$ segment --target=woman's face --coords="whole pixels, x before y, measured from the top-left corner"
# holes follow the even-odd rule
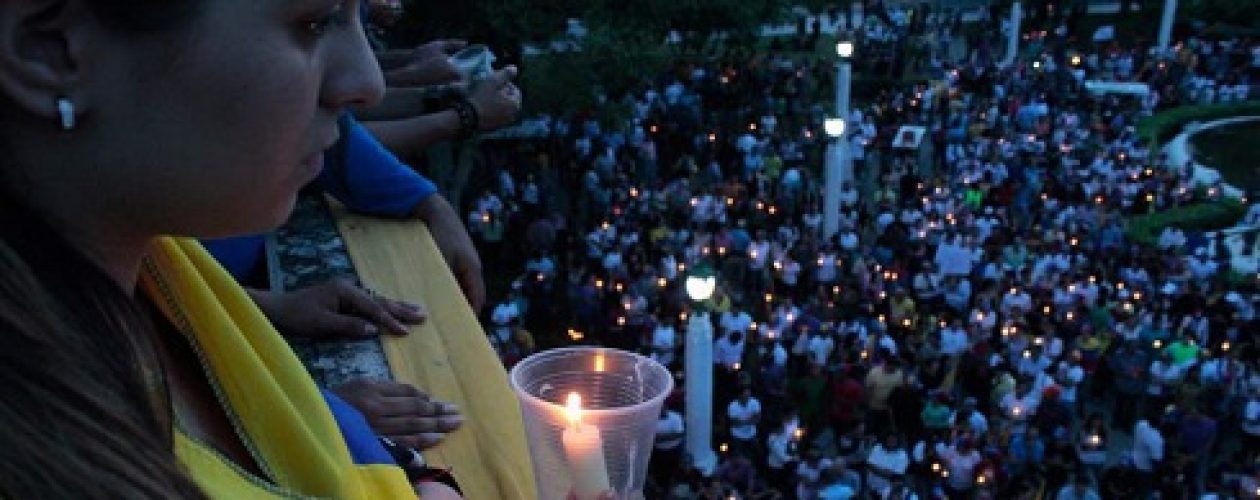
[[[332,0],[209,0],[189,25],[158,35],[122,36],[100,28],[82,56],[86,66],[82,86],[88,106],[81,130],[71,133],[94,145],[102,202],[153,233],[211,237],[261,232],[281,224],[290,214],[298,189],[316,177],[322,167],[322,152],[337,140],[336,118],[349,106],[375,104],[383,94],[383,78],[360,29],[357,2]]]

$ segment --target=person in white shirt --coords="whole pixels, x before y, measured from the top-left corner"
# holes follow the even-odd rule
[[[820,366],[827,366],[827,362],[835,346],[835,343],[830,334],[822,331],[816,331],[811,334],[807,348],[809,355],[810,362]]]
[[[1133,464],[1140,477],[1140,489],[1145,494],[1139,498],[1149,497],[1154,472],[1162,461],[1164,456],[1164,440],[1160,432],[1146,420],[1142,419],[1137,422],[1133,433],[1132,458]]]
[[[727,367],[733,367],[742,362],[745,344],[743,331],[733,330],[715,341],[714,352],[714,364]]]
[[[959,319],[955,318],[948,327],[941,331],[940,349],[942,354],[948,357],[956,357],[967,351],[969,347],[969,339],[966,330],[962,327],[962,323]]]
[[[982,459],[980,453],[973,448],[969,442],[964,441],[956,446],[947,446],[943,443],[937,443],[936,448],[937,455],[943,460],[945,468],[950,472],[946,485],[952,493],[965,496],[971,490],[975,480],[975,469]],[[951,493],[951,498],[955,498]]]
[[[767,442],[768,447],[767,466],[770,472],[767,479],[775,488],[781,491],[788,491],[793,463],[799,460],[795,452],[794,439],[795,432],[799,425],[795,414],[790,413],[784,417],[782,425],[769,434]]]
[[[753,397],[750,388],[745,387],[740,391],[740,396],[728,405],[727,414],[729,421],[729,428],[732,444],[736,451],[745,456],[750,456],[754,449],[757,435],[757,426],[761,417],[761,406],[759,400]]]
[[[656,432],[654,450],[650,459],[649,470],[651,475],[660,484],[671,484],[675,473],[679,468],[682,457],[682,445],[684,437],[684,421],[679,413],[667,407],[663,407],[659,418],[656,424]]]
[[[675,358],[675,352],[677,345],[677,336],[675,328],[667,321],[661,321],[657,320],[657,325],[653,332],[651,348],[651,358],[667,367],[673,363]]]
[[[897,435],[890,433],[883,443],[875,445],[868,455],[866,460],[868,467],[866,481],[869,488],[881,498],[887,495],[891,487],[891,481],[894,477],[904,475],[909,465],[909,457],[907,451],[901,446]]]

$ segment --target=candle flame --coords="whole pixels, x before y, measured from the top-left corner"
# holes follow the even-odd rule
[[[571,427],[576,428],[580,427],[582,423],[582,411],[581,404],[582,400],[580,395],[576,392],[572,392],[567,396],[566,413]]]
[[[606,371],[606,366],[605,358],[603,354],[598,354],[594,359],[594,372],[601,373]]]

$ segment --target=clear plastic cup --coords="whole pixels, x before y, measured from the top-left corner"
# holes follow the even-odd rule
[[[591,461],[600,457],[584,456],[574,444],[574,437],[582,433],[576,426],[584,426],[586,439],[599,439],[609,492],[618,500],[641,499],[661,406],[673,387],[673,378],[666,368],[649,358],[625,351],[594,347],[579,347],[550,350],[536,354],[518,363],[510,373],[511,384],[520,402],[540,500],[595,500],[600,497],[582,493],[583,485],[590,483]],[[569,398],[573,392],[581,396],[580,423],[576,424],[568,408]],[[591,438],[590,429],[597,430],[598,438]]]

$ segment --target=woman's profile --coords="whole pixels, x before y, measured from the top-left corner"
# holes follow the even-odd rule
[[[398,467],[354,464],[331,413],[299,362],[245,294],[192,238],[222,237],[270,230],[287,218],[299,189],[321,172],[323,151],[337,140],[337,119],[346,109],[378,101],[383,91],[382,77],[359,26],[357,2],[337,0],[10,0],[0,3],[0,345],[0,496],[15,498],[135,498],[312,496],[344,498],[396,498],[414,493]]]

